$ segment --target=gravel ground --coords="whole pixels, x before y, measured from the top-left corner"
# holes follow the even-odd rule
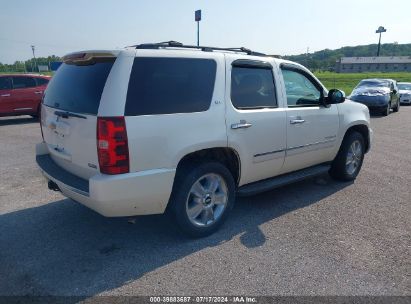
[[[34,162],[34,145],[41,140],[38,123],[30,118],[0,118],[0,295],[75,295],[87,297],[98,295],[350,295],[411,295],[410,272],[411,186],[411,107],[403,106],[399,113],[393,113],[388,117],[373,117],[374,141],[371,152],[367,154],[362,171],[354,183],[339,183],[324,177],[305,181],[256,196],[238,199],[229,220],[218,233],[204,239],[190,240],[181,236],[172,223],[168,222],[161,216],[138,217],[133,225],[123,218],[105,218],[55,192],[49,191]]]

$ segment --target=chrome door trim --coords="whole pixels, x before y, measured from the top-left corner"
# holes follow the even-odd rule
[[[255,154],[254,157],[259,157],[267,155],[274,154],[282,152],[286,151],[284,150],[286,149],[282,149],[278,150],[267,152]]]
[[[299,149],[304,148],[311,146],[323,144],[335,141],[335,137],[333,137],[333,138],[318,142],[306,144],[304,145],[292,147],[286,149],[287,151]]]

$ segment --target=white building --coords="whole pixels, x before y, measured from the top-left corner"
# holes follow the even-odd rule
[[[342,73],[374,72],[411,72],[411,56],[394,56],[390,57],[343,57],[336,62],[336,71]]]

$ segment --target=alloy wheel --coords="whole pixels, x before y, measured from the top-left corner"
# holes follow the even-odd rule
[[[214,173],[210,173],[202,176],[193,184],[189,192],[186,202],[186,211],[190,222],[197,226],[203,227],[205,226],[209,226],[216,222],[223,214],[228,202],[228,188],[226,183],[220,175]]]
[[[360,141],[358,140],[354,140],[356,141],[353,141],[348,150],[346,161],[346,170],[348,174],[353,175],[359,167],[361,163],[362,157],[362,146]]]

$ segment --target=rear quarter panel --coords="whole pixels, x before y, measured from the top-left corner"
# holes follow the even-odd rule
[[[191,53],[186,57],[193,58],[211,58],[217,62],[216,76],[213,95],[210,104],[210,108],[206,111],[202,112],[133,116],[127,116],[126,121],[129,144],[130,160],[130,171],[132,172],[160,168],[168,168],[172,169],[176,168],[180,160],[189,153],[207,148],[227,146],[227,137],[225,123],[225,106],[224,102],[225,86],[225,72],[224,59],[223,55],[212,55],[202,52],[197,55]],[[164,56],[159,50],[156,53],[139,51],[141,56],[153,57],[158,56]],[[168,51],[166,57],[171,57],[176,56],[181,57],[181,50],[175,53]]]

